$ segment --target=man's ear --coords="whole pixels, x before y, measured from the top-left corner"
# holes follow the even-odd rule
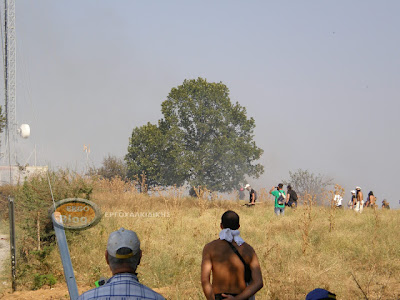
[[[224,228],[221,222],[220,224],[220,228],[223,229],[224,229]]]
[[[240,223],[238,228],[239,230],[240,227]]]
[[[138,263],[137,265],[139,265],[141,261],[142,255],[142,250],[140,250],[139,254],[140,252]]]
[[[108,255],[108,251],[106,249],[105,254],[105,258],[108,265],[109,265]]]

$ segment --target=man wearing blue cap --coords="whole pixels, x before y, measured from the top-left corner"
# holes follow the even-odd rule
[[[78,300],[98,299],[105,300],[139,299],[162,300],[165,298],[144,285],[139,283],[136,272],[137,267],[140,263],[142,252],[140,248],[140,242],[135,232],[121,228],[119,230],[111,233],[109,237],[105,254],[106,261],[113,275],[104,285],[88,291],[81,295]]]
[[[324,289],[318,288],[315,289],[307,294],[306,299],[307,300],[325,300],[336,299],[336,295]]]

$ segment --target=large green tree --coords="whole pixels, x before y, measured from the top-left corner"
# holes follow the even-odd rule
[[[163,150],[164,136],[156,125],[148,124],[141,127],[138,127],[133,130],[129,143],[128,149],[128,153],[125,158],[128,169],[128,177],[138,179],[142,174],[146,174],[148,180],[147,184],[154,185],[161,184],[161,174],[160,170],[161,166],[161,161]]]
[[[144,173],[147,185],[152,186],[164,185],[162,186],[176,185],[180,186],[186,181],[186,173],[179,173],[179,168],[170,168],[175,165],[180,156],[179,145],[175,143],[172,134],[163,126],[159,126],[148,123],[145,126],[134,128],[129,142],[128,153],[125,157],[128,170],[127,174],[128,178],[141,180]]]
[[[245,176],[256,177],[263,173],[263,166],[256,162],[264,151],[255,145],[253,132],[255,124],[254,118],[247,118],[246,109],[237,103],[231,104],[228,87],[221,83],[210,83],[200,77],[197,80],[185,80],[182,85],[172,89],[167,98],[162,104],[162,111],[164,118],[159,121],[158,126],[149,124],[133,130],[126,158],[130,176],[138,175],[141,171],[145,171],[148,177],[155,183],[163,185],[181,185],[185,183],[204,186],[213,191],[230,191],[245,181]]]

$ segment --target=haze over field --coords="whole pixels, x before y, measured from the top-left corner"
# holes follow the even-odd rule
[[[202,77],[211,82],[221,81],[229,87],[232,102],[238,101],[256,121],[255,142],[265,151],[261,162],[265,167],[265,174],[258,180],[248,180],[256,188],[269,188],[288,176],[288,172],[300,168],[330,176],[346,189],[346,202],[354,186],[362,186],[365,195],[372,189],[380,203],[386,197],[393,208],[398,208],[400,197],[397,193],[400,142],[398,138],[400,126],[398,121],[400,86],[400,2],[396,1],[246,1],[158,1],[84,1],[16,1],[17,34],[17,117],[20,123],[31,124],[31,139],[21,142],[24,148],[23,160],[28,158],[36,143],[38,164],[48,164],[52,167],[69,167],[82,172],[88,161],[82,146],[90,144],[89,162],[97,167],[108,153],[121,157],[125,155],[132,129],[150,122],[156,124],[161,117],[161,105],[172,88],[182,84],[183,80]],[[28,163],[33,164],[32,155]]]

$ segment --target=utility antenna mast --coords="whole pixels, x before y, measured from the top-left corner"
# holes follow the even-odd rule
[[[17,165],[17,154],[16,150],[17,138],[16,100],[16,52],[15,11],[15,0],[4,0],[4,25],[5,29],[4,44],[4,53],[5,99],[5,113],[6,117],[5,140],[6,140],[5,147],[5,160],[8,160],[9,167]],[[11,174],[10,179],[11,181]]]

